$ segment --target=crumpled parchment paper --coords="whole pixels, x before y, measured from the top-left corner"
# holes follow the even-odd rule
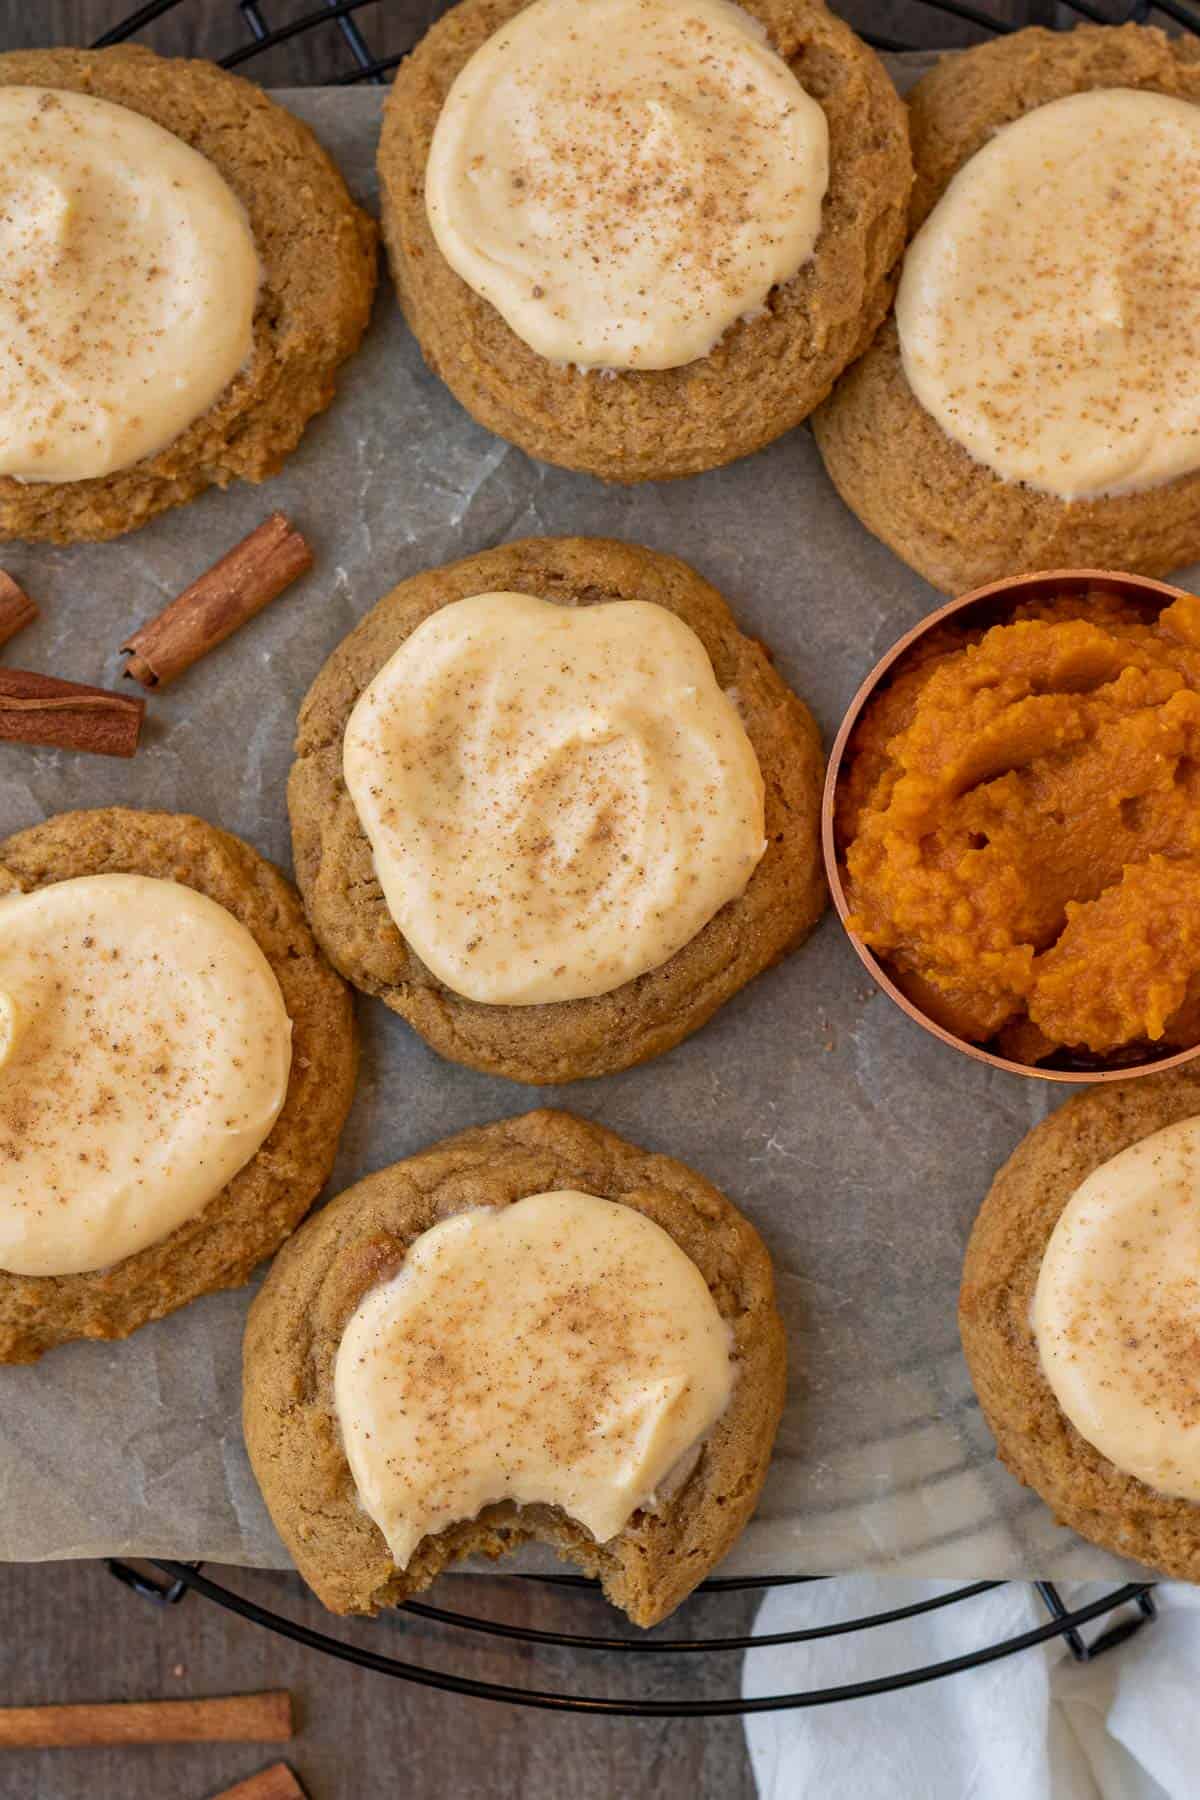
[[[1062,1090],[990,1071],[933,1042],[871,988],[832,916],[800,952],[735,999],[701,1034],[646,1068],[541,1094],[440,1061],[383,1005],[362,999],[363,1074],[333,1181],[336,1189],[459,1128],[546,1103],[562,1105],[705,1171],[751,1216],[772,1249],[792,1349],[791,1397],[763,1502],[726,1572],[815,1573],[883,1568],[939,1576],[1102,1576],[1119,1565],[1066,1532],[997,1465],[959,1353],[954,1305],[966,1233],[995,1168]],[[402,577],[499,541],[534,533],[610,534],[683,555],[729,597],[744,628],[772,645],[783,675],[812,705],[829,739],[862,674],[939,597],[858,524],[834,494],[806,430],[741,464],[682,482],[625,489],[538,465],[475,426],[423,364],[385,279],[368,343],[346,370],[338,399],[273,483],[212,494],[113,544],[60,549],[7,545],[3,561],[44,607],[43,619],[4,652],[9,662],[109,686],[120,678],[119,647],[132,630],[278,506],[313,543],[316,570],[150,705],[143,747],[132,764],[0,745],[0,834],[69,807],[119,803],[196,811],[288,865],[284,789],[297,704],[327,654],[377,598]],[[134,1553],[275,1567],[288,1563],[249,1471],[240,1430],[240,1339],[250,1293],[213,1295],[115,1345],[70,1345],[32,1368],[0,1369],[0,1557],[27,1560]],[[305,90],[283,96],[318,132],[372,207],[379,91]]]

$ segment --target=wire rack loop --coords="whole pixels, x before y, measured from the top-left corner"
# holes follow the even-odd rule
[[[1067,1608],[1053,1583],[1034,1583],[1051,1616],[1046,1623],[956,1657],[853,1683],[747,1698],[735,1692],[719,1698],[653,1700],[509,1685],[415,1663],[306,1626],[233,1590],[204,1573],[201,1565],[155,1559],[146,1566],[165,1579],[159,1580],[135,1565],[109,1558],[108,1568],[130,1589],[159,1605],[172,1605],[190,1591],[271,1632],[358,1667],[440,1691],[542,1710],[620,1717],[687,1718],[725,1717],[805,1708],[870,1697],[917,1686],[994,1662],[1061,1637],[1078,1660],[1090,1660],[1122,1644],[1156,1617],[1152,1583],[1125,1583],[1077,1609]],[[825,1640],[865,1632],[969,1601],[1004,1584],[982,1580],[906,1606],[822,1626],[768,1634],[685,1638],[616,1638],[538,1630],[410,1600],[400,1611],[432,1625],[500,1637],[541,1649],[620,1653],[636,1658],[753,1650]],[[808,1578],[763,1578],[706,1583],[697,1592],[707,1596],[803,1584]],[[578,1577],[520,1576],[515,1579],[596,1590],[596,1583]],[[1082,1636],[1084,1626],[1120,1615],[1090,1642]]]

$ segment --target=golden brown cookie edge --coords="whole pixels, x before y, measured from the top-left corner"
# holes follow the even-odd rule
[[[698,1029],[734,994],[803,941],[823,912],[827,894],[818,838],[823,765],[819,734],[809,711],[776,674],[761,646],[741,633],[724,598],[683,561],[638,546],[605,539],[524,539],[409,577],[381,600],[328,658],[302,705],[288,793],[297,878],[315,934],[332,963],[356,986],[400,1013],[439,1054],[470,1067],[538,1086],[614,1072],[663,1053]],[[470,593],[510,588],[578,602],[635,597],[665,605],[700,635],[722,687],[734,687],[766,783],[768,848],[747,888],[667,963],[604,996],[527,1008],[484,1006],[454,994],[433,979],[408,949],[386,909],[368,844],[341,776],[341,745],[346,721],[358,695],[419,622],[442,606]]]
[[[467,1130],[362,1180],[333,1200],[286,1245],[250,1311],[244,1347],[244,1429],[251,1462],[273,1520],[306,1581],[331,1611],[373,1613],[425,1589],[445,1567],[470,1554],[497,1556],[525,1541],[541,1540],[602,1581],[607,1597],[643,1627],[667,1616],[730,1548],[753,1512],[767,1469],[786,1387],[786,1339],[776,1308],[770,1258],[755,1229],[713,1185],[678,1161],[641,1150],[603,1128],[560,1112],[540,1111]],[[362,1509],[340,1441],[332,1399],[332,1369],[341,1330],[367,1290],[399,1267],[408,1245],[437,1219],[475,1205],[498,1204],[557,1187],[579,1187],[634,1206],[661,1224],[698,1264],[732,1330],[740,1367],[731,1405],[715,1427],[697,1470],[665,1514],[642,1514],[605,1546],[555,1508],[504,1504],[422,1542],[405,1572],[396,1571],[382,1536]]]
[[[191,815],[108,807],[60,814],[0,841],[0,877],[26,891],[78,875],[125,871],[181,881],[223,905],[251,931],[279,981],[293,1026],[292,1068],[283,1111],[261,1149],[206,1208],[163,1240],[105,1270],[59,1277],[24,1277],[0,1271],[0,1363],[34,1361],[52,1347],[79,1338],[118,1339],[206,1293],[243,1284],[304,1216],[328,1178],[353,1094],[357,1063],[357,1041],[349,991],[323,958],[308,927],[297,892],[279,871],[243,841]]]
[[[1145,492],[1068,503],[996,476],[947,435],[914,397],[903,371],[894,319],[890,316],[865,354],[848,370],[813,416],[813,431],[826,468],[840,496],[868,530],[940,591],[955,595],[1012,574],[1070,566],[1120,569],[1157,578],[1200,558],[1200,471]],[[1200,100],[1200,46],[1150,27],[1078,25],[1066,34],[1033,27],[943,58],[909,95],[916,174],[911,229],[922,223],[956,172],[998,127],[1064,94],[1110,84],[1138,86]]]
[[[462,0],[437,22],[402,66],[386,106],[379,152],[383,233],[400,302],[429,365],[479,423],[539,459],[621,482],[674,478],[722,465],[759,449],[806,418],[848,362],[865,348],[890,304],[912,179],[905,108],[877,56],[818,0],[747,0],[747,5],[829,117],[833,174],[821,238],[811,263],[770,294],[767,317],[735,326],[708,357],[680,369],[626,373],[608,381],[552,365],[532,351],[445,262],[429,228],[423,201],[424,171],[435,120],[452,80],[474,51],[528,0]]]
[[[959,1305],[959,1323],[965,1357],[980,1404],[1005,1466],[1050,1506],[1059,1522],[1109,1550],[1183,1580],[1200,1581],[1200,1506],[1159,1494],[1120,1470],[1082,1437],[1063,1413],[1042,1371],[1029,1316],[1044,1251],[1060,1214],[1085,1175],[1131,1144],[1173,1122],[1200,1112],[1200,1071],[1193,1066],[1093,1089],[1071,1100],[1028,1133],[996,1175],[973,1228],[966,1253]]]
[[[298,443],[308,422],[333,400],[336,371],[358,346],[369,320],[377,273],[377,226],[352,200],[340,172],[311,129],[253,84],[206,61],[161,57],[144,46],[122,45],[95,51],[67,49],[14,51],[0,54],[0,84],[45,85],[94,94],[148,116],[209,158],[248,210],[264,275],[256,310],[252,361],[210,408],[163,450],[111,475],[70,483],[24,483],[0,475],[0,540],[67,542],[105,540],[136,529],[161,512],[236,478],[259,482],[276,473]]]

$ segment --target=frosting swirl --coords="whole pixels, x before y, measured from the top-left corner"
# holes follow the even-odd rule
[[[425,199],[431,229],[445,259],[532,349],[548,359],[610,369],[669,369],[706,356],[729,326],[764,303],[772,287],[794,275],[814,252],[829,175],[828,126],[819,104],[807,95],[755,20],[728,0],[535,0],[490,37],[459,72],[438,118],[427,163]]]
[[[1061,1408],[1083,1437],[1120,1470],[1162,1493],[1200,1502],[1200,1117],[1177,1122],[1132,1145],[1094,1170],[1073,1194],[1059,1218],[1044,1255],[1034,1299],[1033,1322],[1044,1371]]]
[[[29,1276],[66,1275],[109,1267],[164,1237],[203,1210],[264,1143],[286,1099],[291,1061],[291,1026],[275,975],[249,931],[222,906],[180,884],[125,873],[76,878],[0,899],[0,1269]]]
[[[698,1268],[663,1229],[635,1208],[575,1190],[557,1190],[447,1218],[416,1238],[397,1277],[369,1291],[346,1326],[335,1362],[335,1405],[352,1474],[364,1507],[382,1532],[398,1566],[404,1569],[421,1540],[502,1500],[558,1505],[603,1544],[619,1532],[637,1508],[655,1508],[690,1471],[704,1437],[723,1411],[733,1390],[732,1336]]]
[[[907,251],[895,305],[904,372],[915,397],[951,438],[1002,479],[1019,481],[1068,501],[1152,488],[1200,467],[1200,105],[1140,89],[1096,89],[1053,100],[1005,126],[960,169]]]
[[[106,476],[164,448],[212,405],[250,356],[259,271],[254,241],[242,205],[210,161],[143,114],[85,93],[0,85],[0,474],[32,482],[67,482]]]
[[[763,781],[754,752],[731,699],[721,691],[699,638],[667,609],[636,600],[563,607],[526,594],[486,593],[448,604],[416,629],[361,694],[346,728],[343,757],[346,784],[374,853],[376,870],[391,916],[424,964],[455,993],[487,1004],[528,1005],[600,995],[667,961],[747,884],[765,848]]]

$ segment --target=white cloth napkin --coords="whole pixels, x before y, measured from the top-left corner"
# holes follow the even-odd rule
[[[928,1684],[883,1696],[790,1712],[746,1717],[746,1737],[761,1800],[802,1800],[810,1795],[847,1800],[1196,1800],[1200,1793],[1200,1589],[1164,1583],[1155,1590],[1160,1616],[1130,1640],[1089,1663],[1077,1663],[1061,1641]],[[954,1657],[1046,1622],[1048,1616],[1031,1584],[1017,1582],[907,1621],[808,1644],[749,1651],[743,1662],[744,1697],[846,1684]],[[905,1606],[963,1584],[862,1576],[773,1591],[763,1600],[754,1627],[756,1635],[808,1628]],[[1095,1585],[1059,1589],[1068,1606],[1084,1605],[1105,1590]],[[1106,1628],[1113,1615],[1084,1628],[1085,1638]]]

